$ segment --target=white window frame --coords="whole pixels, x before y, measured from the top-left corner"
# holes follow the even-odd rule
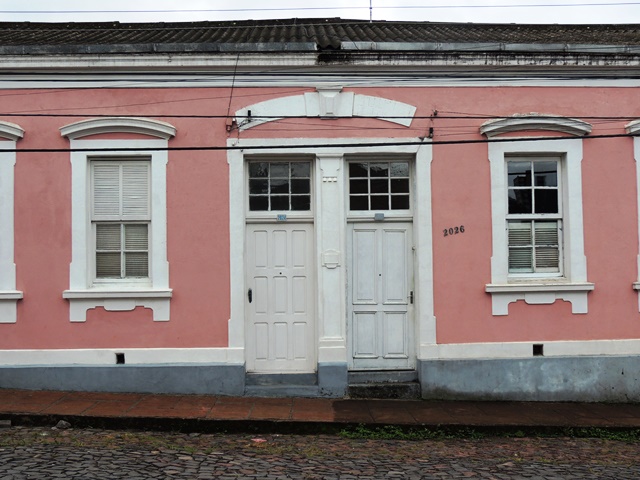
[[[151,275],[150,266],[151,252],[148,242],[147,250],[149,270],[147,277],[102,278],[97,276],[97,224],[114,224],[120,226],[130,224],[143,224],[147,226],[147,240],[150,242],[151,220],[149,216],[145,215],[134,218],[111,218],[107,220],[97,217],[93,211],[91,221],[91,245],[95,248],[91,266],[91,276],[94,286],[102,285],[106,284],[141,285],[149,286]],[[93,177],[93,169],[95,165],[106,164],[110,162],[115,162],[121,165],[130,162],[140,165],[145,163],[150,172],[150,159],[146,157],[142,157],[138,159],[134,157],[100,157],[90,159],[91,190],[90,197],[92,205],[95,198],[95,177]],[[150,196],[151,186],[151,179],[149,174],[147,189],[147,198],[149,209],[149,215],[151,210]],[[120,252],[121,270],[122,268],[122,256],[125,249],[124,237],[121,239]],[[120,233],[122,237],[122,227]]]
[[[544,156],[509,156],[505,158],[506,163],[513,162],[526,161],[530,162],[543,161],[552,161],[556,162],[557,184],[556,190],[558,195],[558,212],[553,214],[543,213],[512,214],[508,212],[509,192],[508,177],[507,179],[506,195],[507,209],[506,219],[507,238],[509,234],[509,221],[540,222],[546,220],[555,221],[559,223],[558,229],[559,257],[559,268],[558,272],[509,272],[508,274],[510,279],[551,278],[555,277],[560,278],[564,276],[562,222],[563,218],[562,183],[562,158],[555,156]],[[532,183],[532,201],[535,201],[535,191],[537,187]],[[533,255],[535,255],[535,239],[534,241]],[[535,271],[535,265],[531,266]],[[533,175],[532,182],[535,182]],[[508,176],[508,166],[506,172]]]
[[[634,158],[636,166],[637,203],[638,213],[638,237],[640,240],[640,137],[638,136],[640,133],[640,120],[634,120],[625,126],[627,134],[634,135],[633,141],[634,149]],[[640,312],[640,249],[637,256],[637,280],[633,284],[633,289],[638,292],[638,308]],[[639,243],[639,249],[640,247],[640,241]]]
[[[582,141],[577,138],[532,141],[528,138],[521,141],[517,140],[501,143],[490,143],[488,147],[491,175],[492,232],[493,250],[491,264],[492,274],[491,283],[486,285],[485,290],[492,295],[492,315],[508,315],[508,304],[522,299],[529,304],[550,304],[558,300],[571,301],[573,314],[588,313],[587,295],[595,286],[587,281],[586,259],[584,251],[581,164],[583,156]],[[508,210],[507,193],[507,160],[515,156],[546,156],[561,157],[560,175],[558,179],[562,196],[563,220],[562,250],[563,256],[563,275],[513,275],[508,273],[508,242],[506,224]]]
[[[16,289],[16,269],[14,257],[14,173],[16,161],[16,142],[24,136],[24,130],[16,124],[0,121],[0,323],[17,323],[17,301],[23,298],[23,292]]]
[[[70,138],[72,174],[72,261],[70,265],[70,288],[63,292],[63,297],[70,301],[70,322],[86,322],[86,310],[102,306],[107,311],[130,311],[140,306],[152,309],[154,321],[170,321],[170,299],[173,291],[169,288],[169,268],[167,258],[166,172],[168,160],[168,139],[175,135],[175,128],[166,123],[145,119],[116,118],[112,120],[103,118],[74,123],[61,129],[62,135]],[[133,159],[137,158],[150,161],[151,175],[151,215],[149,235],[149,278],[147,282],[129,282],[116,279],[112,282],[104,281],[94,282],[95,239],[92,233],[91,214],[91,159]],[[82,137],[103,133],[136,133],[160,138],[152,139],[120,140],[82,139]],[[130,152],[123,149],[150,149],[142,152]]]

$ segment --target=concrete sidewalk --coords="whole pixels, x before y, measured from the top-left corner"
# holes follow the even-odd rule
[[[263,431],[300,433],[336,431],[350,425],[398,425],[403,427],[462,428],[537,431],[550,431],[573,427],[592,427],[614,429],[640,428],[640,404],[436,401],[404,400],[367,400],[300,398],[266,398],[187,395],[172,395],[16,390],[0,389],[0,420],[11,420],[12,424],[50,425],[61,419],[67,420],[77,427],[173,429],[187,431]]]

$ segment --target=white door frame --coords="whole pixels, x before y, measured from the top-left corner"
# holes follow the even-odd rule
[[[404,145],[384,145],[389,139],[373,138],[337,138],[307,139],[282,138],[278,139],[228,139],[230,234],[230,295],[229,344],[227,350],[227,363],[243,364],[245,360],[245,306],[246,302],[245,259],[246,189],[245,164],[247,156],[256,154],[291,155],[315,155],[314,203],[316,242],[316,253],[318,346],[317,357],[319,363],[346,363],[348,359],[346,332],[346,317],[347,313],[345,289],[346,281],[345,263],[346,249],[346,211],[344,203],[345,181],[345,156],[371,152],[377,154],[409,154],[415,157],[414,171],[416,186],[413,196],[414,206],[414,244],[416,251],[414,270],[415,303],[414,308],[416,348],[417,358],[429,358],[435,354],[436,332],[433,304],[432,243],[431,175],[432,148],[428,141],[418,138],[393,139]],[[243,152],[243,147],[253,147]]]

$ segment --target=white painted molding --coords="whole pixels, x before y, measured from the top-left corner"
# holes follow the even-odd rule
[[[640,137],[636,136],[633,140],[634,148],[634,157],[636,164],[636,181],[637,191],[636,189],[638,219],[637,223],[638,229],[638,239],[640,239]],[[638,308],[640,312],[640,240],[638,246],[639,249],[637,257],[637,281],[633,283],[633,287],[638,293]],[[627,124],[627,132],[631,134],[640,133],[640,120],[636,120]]]
[[[627,133],[632,135],[636,135],[640,133],[640,120],[634,120],[625,125],[625,129]]]
[[[548,115],[536,113],[531,113],[527,114],[518,114],[508,118],[486,121],[480,128],[480,133],[490,138],[506,133],[513,132],[537,130],[543,130],[556,131],[569,134],[576,136],[584,136],[589,134],[592,129],[592,125],[581,120],[553,115]]]
[[[508,305],[519,300],[523,300],[530,305],[553,304],[557,300],[562,300],[572,303],[572,314],[583,314],[588,312],[587,297],[586,293],[594,289],[594,283],[588,283],[572,284],[570,283],[560,283],[556,284],[520,284],[498,285],[489,284],[485,286],[485,291],[492,294],[492,314],[495,316],[508,315]]]
[[[207,73],[203,76],[185,75],[183,70],[174,74],[149,73],[154,65],[165,62],[146,62],[151,58],[139,59],[138,65],[145,69],[145,81],[131,85],[130,77],[123,73],[101,76],[97,73],[90,81],[68,74],[57,76],[55,80],[35,80],[32,75],[12,74],[4,73],[0,79],[0,89],[65,89],[98,88],[123,89],[210,88],[264,88],[265,84],[276,84],[280,87],[313,88],[320,86],[336,87],[336,80],[328,77],[324,68],[320,72],[310,73],[301,64],[299,74],[284,78],[280,75],[265,73],[264,65],[259,67],[260,72],[246,75],[239,73],[234,77],[228,69],[213,77],[211,73],[215,68],[227,68],[217,55],[206,59],[199,64],[206,65]],[[634,78],[614,77],[615,69],[609,70],[609,78],[578,78],[582,73],[589,75],[598,62],[594,62],[585,69],[578,68],[572,72],[573,78],[541,77],[539,72],[524,72],[516,78],[488,75],[485,61],[481,65],[474,63],[483,72],[478,72],[478,76],[461,78],[457,74],[461,69],[454,67],[448,75],[439,76],[427,75],[416,75],[416,68],[394,65],[394,77],[389,79],[388,70],[381,71],[385,75],[375,75],[373,66],[367,71],[373,74],[363,82],[363,76],[339,70],[339,84],[381,88],[394,88],[400,85],[406,88],[439,87],[466,89],[472,87],[528,87],[635,88],[640,87],[640,80]],[[85,61],[76,61],[76,57],[65,56],[53,62],[38,59],[38,65],[42,68],[90,68],[95,67],[95,55]],[[189,57],[178,63],[173,56],[171,67],[177,67],[180,62],[185,68],[193,65]],[[3,55],[3,68],[11,70],[11,60]],[[122,55],[111,60],[110,66],[114,66],[125,60]],[[279,56],[279,61],[268,66],[280,66],[288,60]],[[307,66],[315,69],[315,54]],[[232,72],[236,59],[235,54],[229,64]],[[33,68],[33,57],[25,57],[29,62],[29,68]],[[422,61],[419,68],[430,68]],[[127,66],[121,66],[119,72],[126,70]],[[624,68],[638,68],[626,64]],[[464,72],[470,72],[466,63]],[[600,63],[604,68],[611,66]]]
[[[320,149],[315,161],[315,195],[312,208],[316,215],[317,272],[323,276],[318,283],[318,358],[320,362],[346,362],[348,352],[346,334],[346,278],[343,254],[346,250],[345,226],[346,222],[346,174],[343,161],[346,156],[364,153],[395,155],[415,155],[415,178],[420,178],[420,188],[416,190],[414,198],[415,286],[416,296],[415,313],[416,335],[416,351],[423,345],[436,344],[436,332],[433,293],[432,222],[431,199],[431,175],[432,147],[430,143],[414,138],[402,139],[422,144],[395,146],[378,145],[364,148],[358,144],[378,143],[381,139],[369,138],[261,138],[255,139],[229,139],[226,145],[236,147],[262,146],[277,147],[264,150],[228,150],[227,157],[229,165],[230,245],[230,276],[231,316],[229,320],[229,347],[242,351],[245,345],[245,307],[246,291],[244,266],[245,258],[246,191],[245,170],[245,156],[265,154],[287,156],[306,156],[314,152],[313,145],[337,145]],[[338,258],[339,264],[328,262],[336,268],[325,268],[321,265],[326,258],[322,253],[328,253],[330,261]],[[347,147],[337,146],[345,143],[353,146]],[[318,202],[326,202],[326,207],[320,206]]]
[[[23,298],[23,292],[14,290],[12,291],[0,291],[0,324],[7,323],[16,323],[17,319],[17,301]]]
[[[0,350],[0,366],[43,366],[68,365],[116,365],[116,353],[125,353],[127,365],[165,365],[188,364],[204,364],[209,365],[217,363],[223,365],[244,365],[243,355],[239,356],[236,349],[228,348],[115,348],[106,349],[64,349],[12,350]]]
[[[24,131],[19,125],[9,122],[4,121],[0,121],[0,138],[13,141],[15,142],[20,139],[24,137]]]
[[[559,300],[571,301],[573,313],[587,313],[587,293],[593,289],[593,285],[587,281],[587,268],[584,248],[581,164],[583,153],[581,140],[571,139],[499,143],[490,143],[488,147],[490,165],[491,185],[492,239],[491,282],[484,288],[492,297],[492,315],[507,315],[509,303],[519,300],[524,300],[530,304],[549,304]],[[563,247],[564,277],[558,278],[511,276],[508,272],[508,245],[505,221],[507,212],[506,157],[519,154],[530,155],[552,155],[562,157],[562,175],[559,180],[562,184],[562,200],[564,224]]]
[[[96,140],[82,139],[71,140],[72,190],[72,261],[70,265],[70,288],[62,295],[70,302],[70,322],[86,322],[86,310],[100,306],[113,311],[131,310],[138,306],[154,309],[154,321],[168,321],[170,312],[169,264],[167,260],[166,167],[168,162],[167,141],[156,139],[134,140]],[[93,248],[92,243],[90,208],[88,200],[90,191],[89,178],[89,163],[91,157],[119,160],[119,154],[128,158],[137,157],[150,160],[151,168],[151,211],[150,236],[149,281],[138,285],[124,284],[120,282],[94,284]],[[150,150],[143,152],[119,152],[118,149],[143,148]],[[103,149],[109,149],[109,155],[105,156]]]
[[[17,301],[23,298],[23,292],[16,290],[16,269],[14,257],[15,234],[14,229],[14,173],[16,161],[16,141],[22,137],[23,131],[19,126],[5,122],[0,122],[0,137],[6,138],[10,141],[0,141],[0,323],[17,323]]]
[[[241,131],[266,123],[282,119],[287,116],[296,116],[312,118],[332,118],[371,117],[405,126],[410,126],[416,110],[415,106],[385,98],[356,94],[352,92],[342,92],[342,87],[319,87],[316,92],[309,92],[299,95],[273,99],[251,105],[236,111],[236,121]]]
[[[12,291],[0,291],[0,301],[3,300],[18,300],[23,298],[23,292],[21,291],[14,290]],[[1,320],[0,318],[0,322],[1,324]]]
[[[433,345],[422,348],[420,354],[420,359],[425,360],[507,359],[533,358],[533,344],[542,344],[544,348],[544,357],[571,357],[594,356],[636,356],[640,348],[640,340],[604,340],[582,341],[550,341],[535,340],[528,342],[475,343],[445,344]]]
[[[172,290],[121,290],[107,291],[96,289],[79,291],[67,290],[63,292],[63,298],[70,300],[70,322],[85,322],[87,310],[100,306],[109,311],[131,311],[138,307],[153,309],[153,321],[170,321],[170,299],[172,295]]]
[[[165,140],[175,136],[177,130],[171,124],[164,122],[143,118],[117,117],[109,117],[107,118],[99,118],[84,120],[70,124],[60,128],[61,135],[72,140],[92,135],[111,133],[131,133],[151,136],[161,138]]]

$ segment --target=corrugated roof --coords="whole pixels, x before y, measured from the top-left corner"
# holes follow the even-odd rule
[[[554,44],[630,46],[640,46],[640,25],[538,25],[412,22],[349,20],[331,19],[295,19],[244,21],[162,23],[125,23],[113,22],[91,23],[60,23],[0,22],[0,48],[6,53],[17,48],[25,52],[44,47],[50,52],[71,50],[67,47],[80,47],[89,52],[117,51],[122,53],[141,45],[227,45],[250,44],[254,45],[311,44],[321,49],[340,49],[344,42],[410,43],[457,43],[549,45]],[[100,49],[86,49],[90,46],[100,46]]]

